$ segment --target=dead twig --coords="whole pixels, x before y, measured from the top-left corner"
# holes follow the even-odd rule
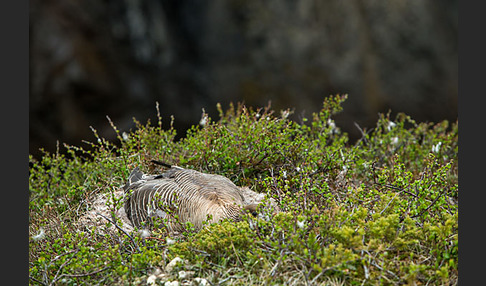
[[[90,276],[104,271],[110,268],[111,268],[111,266],[107,266],[100,269],[90,272],[86,273],[72,274],[63,274],[58,278],[65,277],[81,277]]]
[[[64,267],[74,258],[74,255],[70,257],[60,265],[57,271],[52,280],[48,285],[54,285],[56,281],[57,281],[62,277],[62,273],[60,276],[59,274]],[[80,250],[76,249],[73,249],[75,250],[72,250],[62,254],[55,257],[50,261],[49,265],[63,256],[70,254],[75,254]],[[46,268],[46,274],[47,272],[47,266]]]
[[[419,214],[411,216],[411,218],[414,218],[419,217],[429,210],[438,200],[444,193],[444,191],[442,191],[429,205],[428,207],[422,210]]]
[[[138,252],[140,252],[140,249],[138,245],[135,241],[133,237],[124,230],[115,222],[109,218],[105,216],[100,213],[96,213],[100,216],[107,220],[114,225],[114,226],[128,237],[129,237],[132,243],[135,247]]]
[[[29,280],[30,279],[42,285],[43,285],[47,286],[48,284],[41,281],[31,276],[29,276]]]

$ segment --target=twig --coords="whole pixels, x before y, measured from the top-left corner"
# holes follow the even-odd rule
[[[381,215],[389,206],[394,200],[398,195],[400,193],[396,193],[394,197],[390,200],[382,211],[381,210],[379,214]]]
[[[387,184],[377,183],[375,181],[375,184],[380,185],[380,186],[388,188],[399,191],[399,192],[403,192],[412,196],[416,198],[417,198],[420,197],[415,194],[405,190],[406,189],[401,188],[391,185]]]
[[[232,241],[231,240],[231,245],[234,252],[237,258],[241,265],[243,265],[243,263],[240,258],[236,250]]]
[[[164,241],[164,239],[156,237],[150,236],[145,238],[146,239],[153,239],[161,241]]]
[[[397,187],[389,184],[383,183],[379,183],[377,180],[377,178],[375,166],[376,162],[373,162],[371,167],[372,167],[373,178],[373,182],[376,186],[377,185],[395,190],[406,193],[416,198],[418,198],[419,197],[415,194],[405,190],[404,188]]]
[[[81,277],[93,275],[99,273],[108,269],[112,267],[110,266],[106,266],[106,267],[90,272],[86,273],[72,274],[63,274],[59,277]]]
[[[33,276],[29,276],[29,280],[30,279],[40,284],[47,286],[48,284],[36,279],[37,278],[31,277]]]
[[[49,284],[50,285],[54,285],[54,283],[60,279],[63,275],[64,274],[59,275],[60,271],[73,259],[74,255],[73,255],[61,264],[52,280]],[[75,250],[67,252],[62,255],[73,253],[75,254],[80,250],[76,249]],[[56,256],[51,262],[51,263],[59,258],[61,256]]]
[[[272,268],[270,272],[270,276],[271,274],[272,278],[275,274],[275,272],[280,263],[280,260],[277,260],[277,261],[273,267]]]
[[[230,276],[220,281],[219,280],[217,285],[219,285],[226,282],[228,280],[233,278],[238,279],[243,278],[243,276],[238,276],[232,275],[234,276]]]
[[[97,214],[109,221],[111,223],[119,230],[129,237],[131,241],[136,248],[138,252],[140,252],[140,248],[139,248],[137,243],[135,242],[134,238],[119,226],[118,225],[117,223],[105,216],[98,212],[97,213]]]
[[[159,165],[169,168],[170,168],[173,166],[171,165],[161,161],[156,160],[152,160],[149,162]]]
[[[389,270],[385,269],[384,269],[374,262],[369,263],[374,266],[379,269],[379,270],[384,271],[391,275],[392,276],[396,279],[400,281],[400,277],[398,276],[394,273]]]
[[[353,122],[355,126],[360,132],[362,136],[358,141],[357,140],[356,146],[359,141],[363,141],[367,144],[368,143],[367,140],[366,136],[371,130],[365,133],[361,127],[355,122]]]
[[[431,203],[428,207],[423,210],[418,214],[413,216],[410,217],[412,218],[419,217],[424,213],[430,209],[438,200],[444,193],[444,191],[442,191]]]
[[[211,257],[209,256],[212,256],[208,253],[202,250],[197,249],[195,248],[189,247],[190,250],[193,251],[197,252],[205,256]]]

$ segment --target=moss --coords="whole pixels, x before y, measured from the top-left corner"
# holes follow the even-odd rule
[[[458,191],[457,176],[458,124],[445,121],[437,123],[418,123],[403,113],[392,119],[389,114],[381,114],[375,127],[363,131],[363,137],[353,144],[334,122],[332,117],[340,111],[346,96],[331,96],[324,101],[322,110],[299,123],[288,120],[289,109],[276,113],[269,107],[256,109],[239,104],[224,111],[219,105],[219,117],[216,121],[204,114],[202,124],[192,127],[183,139],[176,140],[172,122],[166,125],[159,119],[156,125],[135,121],[138,128],[122,134],[110,120],[119,142],[111,142],[99,137],[94,129],[95,142],[86,142],[91,148],[63,145],[65,152],[46,153],[38,161],[31,156],[29,213],[30,217],[29,270],[32,284],[143,284],[156,269],[163,269],[172,258],[181,257],[187,262],[180,267],[214,283],[241,285],[323,283],[330,281],[340,281],[347,284],[457,284],[458,230],[457,210]],[[154,173],[160,171],[148,162],[155,159],[190,168],[226,176],[238,185],[246,185],[275,199],[283,212],[274,216],[264,210],[260,218],[247,217],[239,222],[226,221],[209,226],[197,233],[188,230],[169,244],[165,231],[154,231],[150,237],[140,238],[137,233],[127,233],[108,227],[113,221],[96,230],[81,227],[75,223],[97,195],[112,193],[122,185],[133,167],[140,166],[144,171]],[[107,203],[113,211],[123,203],[114,197]],[[171,280],[178,280],[176,273],[166,273]]]

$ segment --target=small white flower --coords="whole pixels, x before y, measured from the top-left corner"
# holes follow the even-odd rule
[[[179,271],[178,274],[178,278],[181,279],[186,279],[184,278],[188,277],[187,272],[182,270],[183,271]]]
[[[206,126],[206,125],[208,122],[208,116],[205,112],[204,108],[203,107],[202,112],[201,118],[199,123],[202,127]]]
[[[296,167],[296,171],[299,172],[300,172],[301,168],[300,167]]]
[[[442,142],[438,142],[437,144],[432,146],[432,152],[437,153],[439,152],[441,144],[442,144]]]
[[[199,123],[200,125],[204,127],[207,123],[207,117],[202,117]]]
[[[251,229],[255,229],[255,223],[251,220],[249,220],[249,228]]]
[[[123,140],[127,141],[129,138],[127,133],[125,132],[123,132],[122,135]]]
[[[336,126],[333,120],[332,119],[328,119],[327,122],[330,127],[335,128]]]
[[[289,116],[290,112],[289,110],[281,110],[281,115],[282,119],[285,119]]]
[[[176,243],[176,240],[172,239],[169,237],[167,237],[166,240],[167,245],[172,245]]]
[[[389,121],[387,126],[387,130],[390,131],[392,130],[390,129],[393,129],[396,125],[397,124],[392,121]]]
[[[163,274],[161,269],[160,268],[156,268],[154,272],[155,273],[151,273],[154,274],[152,275],[159,276]]]
[[[206,279],[197,277],[197,278],[194,279],[194,282],[198,283],[195,285],[201,286],[205,286],[209,285],[209,283]]]
[[[142,238],[146,238],[150,236],[151,234],[151,232],[150,231],[146,229],[143,229],[139,231],[141,239]]]
[[[153,275],[150,275],[147,279],[146,283],[150,285],[156,285],[157,276],[156,278],[156,276],[152,274]]]
[[[283,178],[287,178],[287,173],[284,169],[282,172],[282,174]]]
[[[179,286],[179,282],[177,281],[166,281],[164,285],[165,286]]]
[[[45,237],[45,233],[43,229],[44,228],[40,228],[40,230],[38,234],[32,237],[33,240],[35,241],[39,241],[44,239]]]
[[[303,229],[305,226],[305,220],[303,221],[297,221],[297,226],[301,229]]]
[[[393,145],[397,145],[399,141],[398,137],[393,137],[392,139],[391,137],[391,142]]]
[[[330,127],[331,129],[331,134],[333,134],[337,133],[337,130],[335,122],[331,119],[329,119],[328,118],[327,123]]]
[[[193,271],[179,271],[178,274],[178,278],[182,280],[187,279],[188,279],[192,278],[195,272]]]

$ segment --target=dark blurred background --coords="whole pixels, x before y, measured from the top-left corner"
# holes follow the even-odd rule
[[[340,0],[217,0],[213,1],[191,0],[104,0],[30,0],[29,139],[29,153],[39,157],[39,148],[55,152],[56,142],[85,146],[80,140],[95,141],[89,126],[94,126],[102,137],[115,141],[115,135],[107,120],[107,114],[121,131],[134,129],[133,116],[144,124],[149,118],[156,124],[155,102],[159,101],[165,127],[169,127],[170,115],[174,115],[177,132],[183,136],[188,127],[199,122],[203,108],[217,120],[216,105],[219,101],[225,110],[230,102],[244,102],[247,106],[264,107],[270,100],[274,110],[294,108],[294,119],[310,116],[321,108],[324,97],[334,94],[349,94],[343,112],[336,117],[337,124],[353,138],[360,136],[354,122],[363,127],[372,127],[376,122],[378,112],[405,112],[418,121],[457,120],[458,76],[458,0],[392,0],[388,1]]]

